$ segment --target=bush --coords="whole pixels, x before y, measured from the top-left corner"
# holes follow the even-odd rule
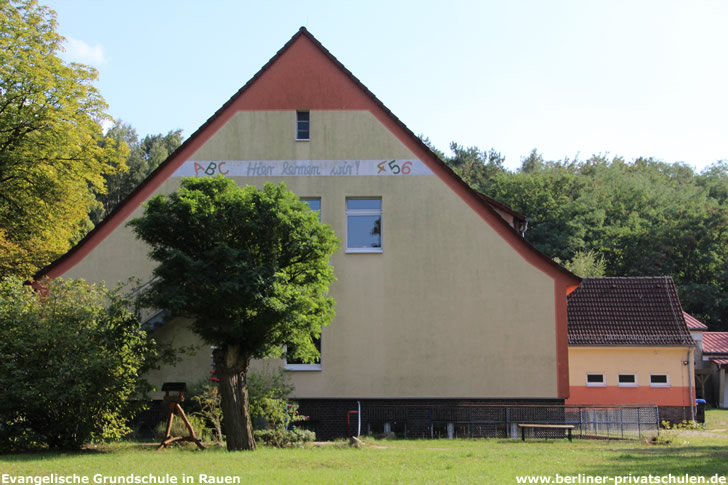
[[[314,441],[316,437],[313,431],[294,428],[290,430],[279,428],[265,430],[256,430],[254,433],[256,440],[260,440],[267,445],[281,448],[286,447],[300,446],[304,443]]]
[[[110,291],[102,285],[90,285],[81,280],[56,280],[48,282],[43,293],[34,291],[19,280],[10,278],[0,281],[0,407],[0,449],[6,450],[47,446],[53,449],[77,450],[90,439],[118,439],[130,431],[126,423],[140,407],[129,399],[139,389],[141,368],[151,351],[151,345],[136,316],[118,290]]]
[[[204,418],[196,415],[186,415],[197,437],[204,441],[210,441],[214,439],[214,435],[212,429],[208,427]],[[176,414],[172,424],[171,435],[174,437],[181,436],[185,437],[190,435],[189,431],[181,417]],[[166,430],[168,423],[168,419],[158,423],[155,429],[155,436],[157,440],[161,442],[166,436]]]

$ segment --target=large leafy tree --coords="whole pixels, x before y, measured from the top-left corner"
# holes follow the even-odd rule
[[[89,228],[88,212],[95,203],[94,191],[104,192],[104,175],[112,172],[123,163],[126,148],[115,143],[101,144],[102,132],[100,123],[109,117],[105,114],[106,104],[92,84],[98,75],[93,68],[77,64],[66,64],[58,56],[64,39],[56,31],[55,13],[33,0],[0,0],[0,276],[14,275],[26,277],[61,254]]]
[[[326,294],[334,276],[329,261],[339,244],[332,229],[319,221],[318,216],[283,185],[267,184],[260,190],[252,186],[240,187],[230,180],[220,176],[216,178],[183,178],[180,190],[169,195],[158,195],[147,202],[144,216],[130,221],[135,233],[151,247],[150,257],[158,263],[147,301],[155,306],[192,319],[194,331],[215,347],[213,357],[219,382],[228,450],[255,449],[248,406],[247,373],[251,359],[280,356],[284,345],[293,344],[297,358],[311,362],[319,356],[313,340],[320,336],[322,326],[330,322],[334,314],[334,301]]]
[[[98,223],[107,215],[138,186],[173,152],[182,144],[182,130],[172,130],[166,134],[147,135],[140,140],[136,130],[129,124],[118,121],[107,131],[102,142],[103,145],[120,146],[127,144],[129,151],[125,164],[126,169],[111,173],[105,174],[106,191],[96,195],[100,205],[91,212],[91,219],[94,224]]]

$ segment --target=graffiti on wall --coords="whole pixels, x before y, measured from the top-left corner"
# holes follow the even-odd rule
[[[233,177],[285,177],[294,176],[298,177],[345,176],[393,176],[432,175],[433,173],[423,162],[417,159],[395,159],[391,160],[277,160],[273,161],[267,160],[234,161],[228,160],[206,161],[186,161],[174,172],[173,177],[182,177],[195,176],[200,177],[221,175]]]

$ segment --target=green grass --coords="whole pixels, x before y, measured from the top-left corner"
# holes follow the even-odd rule
[[[728,411],[712,410],[708,412],[706,431],[683,430],[664,432],[661,439],[668,444],[652,445],[642,441],[596,441],[538,440],[523,442],[519,440],[463,440],[367,441],[367,447],[358,450],[339,443],[302,449],[280,449],[262,448],[255,452],[229,453],[221,449],[198,450],[182,447],[156,452],[154,446],[126,443],[100,446],[75,454],[41,452],[0,456],[0,479],[3,473],[15,476],[59,474],[74,474],[91,477],[96,474],[110,476],[136,474],[170,475],[178,477],[180,484],[183,476],[193,477],[196,484],[199,474],[240,477],[242,483],[496,483],[515,483],[516,475],[597,475],[604,476],[643,475],[728,475],[728,435],[718,431],[728,429]]]

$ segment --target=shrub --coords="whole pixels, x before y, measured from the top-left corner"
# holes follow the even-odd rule
[[[211,441],[214,437],[213,430],[207,426],[205,419],[196,415],[188,415],[185,413],[197,437],[204,441]],[[190,433],[181,417],[176,414],[172,424],[171,435],[175,437],[180,436],[189,436]],[[155,428],[155,436],[159,442],[165,437],[168,420],[160,421]],[[180,443],[184,442],[176,442]]]
[[[314,441],[316,437],[313,431],[294,428],[290,430],[286,430],[282,428],[273,428],[275,429],[257,430],[254,433],[256,439],[262,441],[267,445],[281,448],[286,447],[299,446],[306,442]]]
[[[111,291],[100,285],[90,285],[81,280],[56,280],[48,282],[43,293],[34,291],[19,280],[9,278],[0,281],[0,407],[0,449],[14,449],[47,446],[53,449],[75,450],[91,439],[117,439],[130,431],[126,423],[139,408],[129,399],[139,388],[139,375],[152,347],[136,316],[119,290]]]
[[[210,438],[218,444],[222,444],[224,440],[222,430],[222,418],[221,399],[217,385],[209,382],[204,382],[193,387],[190,400],[195,404],[197,409],[190,416],[197,417],[202,420],[203,424],[213,426],[210,430]]]

